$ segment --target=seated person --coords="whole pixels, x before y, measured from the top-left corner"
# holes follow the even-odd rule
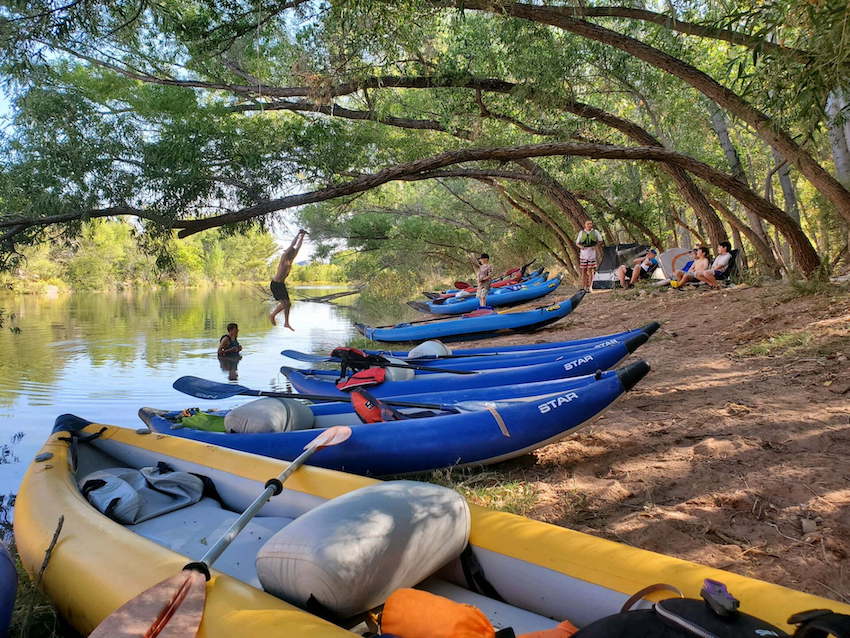
[[[616,269],[615,274],[619,280],[623,288],[627,288],[631,285],[634,285],[639,279],[648,279],[658,266],[657,253],[654,249],[649,249],[644,256],[634,260],[634,267],[629,267],[624,264]],[[627,277],[629,280],[628,284],[626,281]]]
[[[670,283],[671,287],[677,288],[690,281],[697,281],[695,273],[709,269],[710,258],[708,250],[705,246],[701,246],[693,251],[694,255],[693,261],[688,264],[684,269],[675,271],[676,280]]]
[[[731,252],[731,244],[727,241],[719,243],[718,254],[711,266],[707,269],[695,272],[696,279],[707,284],[712,288],[719,289],[721,285],[717,282],[726,278],[732,257]]]

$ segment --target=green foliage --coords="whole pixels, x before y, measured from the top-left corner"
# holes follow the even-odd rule
[[[277,249],[277,244],[268,232],[252,229],[240,234],[209,233],[192,237],[185,240],[169,239],[165,248],[169,257],[166,268],[159,266],[155,257],[145,251],[136,238],[137,229],[124,221],[94,220],[82,226],[81,237],[69,246],[51,247],[41,244],[24,252],[24,260],[15,273],[0,274],[0,283],[14,291],[27,292],[43,291],[45,284],[77,290],[105,290],[173,283],[183,285],[197,285],[207,282],[240,281],[267,281],[273,268],[271,261]]]
[[[566,100],[579,100],[636,123],[671,148],[726,170],[726,159],[712,131],[706,101],[681,81],[614,48],[534,21],[508,18],[489,11],[463,11],[426,0],[361,0],[339,3],[308,1],[283,11],[279,2],[251,3],[209,0],[152,4],[121,0],[106,5],[29,0],[8,5],[0,25],[0,69],[13,104],[12,123],[0,136],[0,266],[12,266],[39,241],[75,254],[66,274],[81,285],[103,286],[112,276],[88,255],[128,241],[124,235],[104,244],[82,222],[106,214],[138,215],[130,235],[140,233],[145,254],[156,254],[157,269],[139,253],[120,270],[140,279],[170,263],[172,276],[186,282],[252,277],[263,265],[245,256],[266,252],[206,239],[171,240],[170,227],[192,220],[234,211],[273,210],[276,197],[345,182],[354,176],[455,149],[571,140],[634,145],[636,141],[600,122],[565,110]],[[389,184],[368,193],[309,205],[296,213],[319,244],[320,259],[348,249],[338,273],[322,274],[330,280],[372,278],[392,269],[408,284],[469,275],[468,255],[485,248],[506,266],[533,258],[566,264],[575,222],[544,187],[525,181],[494,181],[445,180]],[[821,163],[828,163],[828,143],[821,127],[826,94],[850,86],[847,3],[842,0],[777,0],[766,3],[683,0],[675,4],[675,17],[711,28],[730,29],[762,41],[755,48],[674,32],[667,26],[631,19],[595,18],[596,23],[641,40],[691,64],[739,92],[807,145]],[[572,191],[613,240],[676,244],[674,215],[696,228],[699,224],[677,187],[653,165],[562,157],[535,160],[552,178]],[[847,227],[818,192],[798,184],[804,228],[829,260],[840,251]],[[431,77],[436,83],[491,78],[517,84],[510,94],[457,88],[399,89],[379,87],[333,95],[337,84],[387,76]],[[731,133],[753,185],[762,183],[776,163],[769,149],[748,129],[733,120]],[[55,226],[30,225],[11,236],[4,231],[16,222],[57,217],[67,220]],[[464,168],[524,172],[516,164],[484,161]],[[532,215],[509,206],[504,194],[527,206]],[[786,55],[771,50],[771,42],[795,49]],[[341,107],[358,115],[348,120]]]

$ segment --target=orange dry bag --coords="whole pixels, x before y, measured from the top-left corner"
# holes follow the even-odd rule
[[[399,589],[392,593],[386,601],[381,620],[381,634],[391,634],[404,638],[495,638],[495,631],[488,619],[481,611],[470,605],[462,604],[428,592],[412,589]]]

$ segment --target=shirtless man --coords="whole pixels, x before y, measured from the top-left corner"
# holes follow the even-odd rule
[[[270,289],[273,296],[278,303],[271,313],[269,317],[272,324],[276,325],[276,317],[280,312],[284,312],[284,326],[294,331],[289,322],[289,315],[291,307],[291,303],[286,286],[284,282],[290,271],[295,258],[302,245],[304,238],[307,233],[302,229],[298,233],[290,245],[283,253],[280,259],[277,270],[270,283]]]

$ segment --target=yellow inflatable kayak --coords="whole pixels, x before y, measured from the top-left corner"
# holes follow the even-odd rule
[[[209,638],[296,636],[352,638],[353,632],[321,617],[351,617],[382,602],[393,588],[415,586],[480,608],[497,628],[511,625],[517,634],[551,628],[565,618],[580,627],[616,612],[633,593],[658,582],[676,586],[688,597],[697,598],[705,578],[722,581],[741,603],[741,610],[788,631],[787,618],[797,611],[822,608],[848,614],[848,605],[524,518],[468,505],[453,491],[428,484],[405,481],[384,482],[326,469],[304,467],[294,473],[281,493],[273,498],[216,563],[207,587],[206,607],[199,635]],[[43,588],[65,618],[85,635],[117,608],[146,589],[175,574],[190,560],[198,560],[211,543],[287,463],[185,439],[81,422],[71,428],[77,438],[72,447],[69,432],[56,432],[50,437],[27,472],[17,499],[14,523],[16,542],[25,568],[32,575],[39,569],[60,517],[64,515],[64,525],[43,578]],[[203,497],[190,504],[149,516],[124,497],[107,493],[105,514],[95,508],[98,492],[110,489],[112,478],[172,472],[206,476]],[[113,521],[124,504],[136,519],[130,525]],[[469,578],[469,553],[485,578]],[[502,600],[486,594],[494,589]]]

